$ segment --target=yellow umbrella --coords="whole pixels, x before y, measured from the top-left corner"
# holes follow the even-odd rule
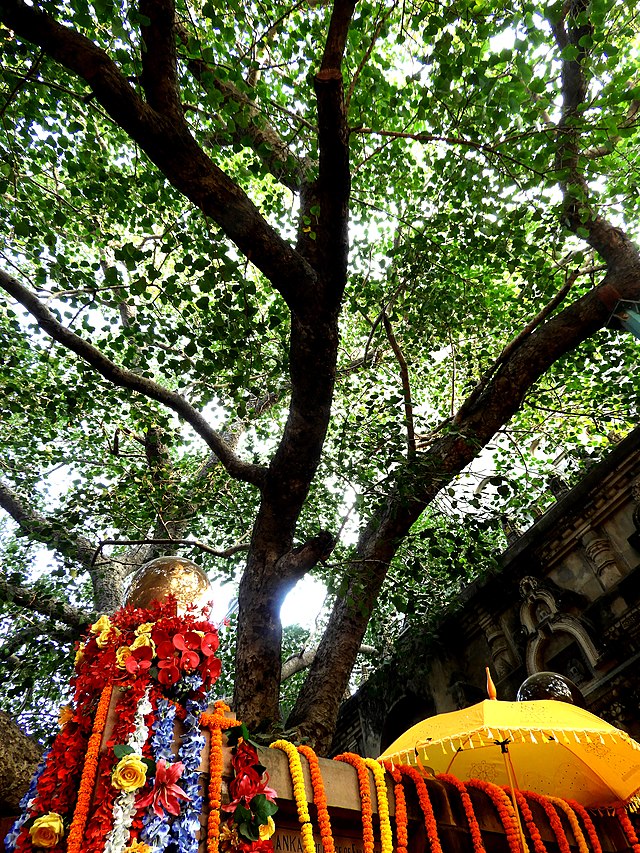
[[[432,717],[415,725],[398,738],[380,757],[396,764],[422,765],[435,773],[450,773],[462,780],[476,778],[519,789],[574,800],[589,808],[602,808],[629,803],[640,791],[640,745],[625,733],[585,710],[567,703],[551,700],[508,702],[489,699],[465,709]]]

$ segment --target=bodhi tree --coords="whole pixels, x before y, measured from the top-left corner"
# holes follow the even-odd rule
[[[269,0],[1,1],[2,51],[2,407],[0,505],[5,511],[2,593],[5,618],[3,657],[8,670],[30,674],[51,647],[65,651],[94,613],[118,607],[127,575],[144,561],[179,548],[219,576],[241,568],[234,697],[237,714],[252,727],[268,730],[278,721],[282,633],[279,610],[286,593],[309,571],[320,572],[333,596],[332,610],[287,722],[325,751],[371,615],[386,583],[410,584],[428,573],[415,532],[429,530],[436,502],[456,496],[455,480],[485,448],[525,454],[523,435],[546,436],[551,445],[601,439],[611,428],[628,429],[637,412],[637,370],[627,369],[638,344],[611,326],[625,301],[640,300],[640,257],[633,241],[638,219],[639,29],[635,4],[619,0],[507,3],[502,0],[438,2]],[[49,572],[38,570],[32,543],[42,543],[55,554]]]

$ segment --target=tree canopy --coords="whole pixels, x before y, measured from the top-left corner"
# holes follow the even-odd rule
[[[554,446],[597,445],[636,422],[638,398],[637,342],[616,324],[625,302],[640,301],[639,210],[640,32],[636,4],[625,0],[399,2],[395,0],[232,0],[0,1],[2,47],[0,182],[2,189],[0,506],[5,512],[0,590],[4,619],[2,652],[15,698],[47,668],[60,680],[62,654],[94,614],[118,607],[127,575],[151,557],[180,549],[220,578],[241,570],[235,666],[235,711],[251,727],[269,730],[279,719],[282,632],[278,610],[287,592],[308,572],[320,574],[332,594],[332,610],[287,722],[325,750],[369,621],[385,588],[385,608],[406,610],[441,575],[474,562],[479,543],[473,497],[456,478],[492,447],[491,482],[500,501],[514,491],[514,457],[536,479],[532,439]],[[34,572],[35,542],[57,555],[49,573]],[[473,533],[460,538],[466,510]]]

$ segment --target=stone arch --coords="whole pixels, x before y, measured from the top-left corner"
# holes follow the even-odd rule
[[[548,624],[547,629],[544,634],[539,632],[528,641],[526,656],[527,673],[531,675],[537,672],[543,671],[547,668],[544,659],[544,652],[549,640],[550,635],[566,634],[572,636],[575,640],[578,648],[589,667],[593,670],[597,664],[599,657],[598,651],[583,625],[576,618],[566,615],[561,615]]]

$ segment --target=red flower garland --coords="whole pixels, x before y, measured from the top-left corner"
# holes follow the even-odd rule
[[[496,809],[504,829],[511,853],[524,853],[528,853],[526,842],[521,835],[513,805],[510,799],[502,788],[490,782],[478,779],[467,780],[467,786],[483,791],[491,800]]]
[[[395,812],[395,820],[397,849],[396,853],[407,853],[408,839],[408,820],[402,776],[398,768],[393,765],[389,760],[383,762],[385,768],[392,778],[394,782]]]
[[[528,803],[521,791],[515,789],[516,802],[523,817],[533,843],[535,853],[547,853],[547,849],[544,843],[538,828],[534,821],[532,813]],[[504,786],[502,787],[506,794],[510,793],[511,789]]]
[[[458,790],[468,823],[475,853],[486,853],[479,826],[472,803],[467,791],[465,784],[450,774],[439,774],[435,777],[441,781],[452,785]]]
[[[324,853],[335,853],[335,848],[328,809],[324,784],[317,756],[312,748],[302,745],[297,747],[299,753],[303,755],[308,761],[313,792],[313,796]]]
[[[570,799],[566,801],[574,811],[581,819],[586,830],[593,853],[603,853],[601,845],[593,822],[590,816],[584,807],[576,801]]]
[[[551,828],[557,841],[560,853],[571,853],[570,847],[560,818],[555,808],[547,798],[539,794],[533,792],[525,791],[523,793],[525,797],[538,803],[542,806],[547,816]],[[635,852],[640,853],[640,850]]]
[[[358,778],[362,809],[363,839],[363,845],[364,853],[374,853],[374,842],[371,798],[370,793],[369,772],[361,756],[351,753],[344,753],[336,757],[332,760],[348,763],[356,769]]]
[[[628,816],[627,812],[623,806],[619,806],[615,808],[615,813],[634,853],[640,853],[640,843],[632,823]]]
[[[423,816],[426,833],[428,838],[432,853],[442,853],[442,849],[438,834],[437,824],[431,803],[427,787],[423,778],[415,767],[402,765],[398,768],[401,774],[409,777],[413,782],[415,786]]]

